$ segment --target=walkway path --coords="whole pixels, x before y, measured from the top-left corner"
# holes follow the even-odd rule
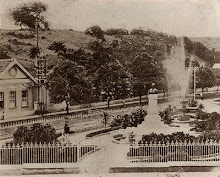
[[[207,100],[202,100],[198,101],[202,104],[203,104],[204,108],[204,112],[205,111],[209,113],[214,112],[220,113],[220,102],[214,100],[220,100],[218,99],[209,99]]]

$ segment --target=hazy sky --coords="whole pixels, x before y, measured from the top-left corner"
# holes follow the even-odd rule
[[[102,29],[113,28],[125,28],[129,30],[140,27],[144,28],[148,28],[177,35],[196,36],[220,36],[220,0],[35,0],[43,2],[48,5],[48,11],[47,16],[51,28],[67,29],[71,29],[83,31],[88,27],[94,25],[99,25]],[[9,18],[8,12],[10,8],[13,8],[22,3],[30,1],[31,0],[0,0],[0,16],[1,28],[6,29],[11,28],[15,28],[13,20]]]

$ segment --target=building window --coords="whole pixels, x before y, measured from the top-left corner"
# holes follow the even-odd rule
[[[22,93],[22,107],[27,106],[28,106],[28,94],[27,90],[23,90]]]
[[[2,92],[0,92],[0,109],[3,109],[4,107],[4,93]]]
[[[14,91],[10,91],[9,94],[9,107],[12,108],[16,107],[16,92]]]

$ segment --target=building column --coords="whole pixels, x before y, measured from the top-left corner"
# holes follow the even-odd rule
[[[10,110],[9,109],[9,90],[7,89],[3,91],[4,93],[4,116],[7,120],[7,115]]]
[[[22,90],[19,86],[16,90],[16,108],[19,110],[21,110],[22,94]]]
[[[34,89],[30,87],[30,89],[27,89],[28,95],[28,103],[29,109],[34,109],[34,106],[33,93],[32,94],[33,90],[31,89]]]

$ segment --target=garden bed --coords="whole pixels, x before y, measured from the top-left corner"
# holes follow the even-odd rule
[[[86,138],[92,138],[93,137],[102,135],[110,132],[116,130],[118,130],[122,127],[116,127],[112,128],[108,128],[93,132],[86,135]]]

